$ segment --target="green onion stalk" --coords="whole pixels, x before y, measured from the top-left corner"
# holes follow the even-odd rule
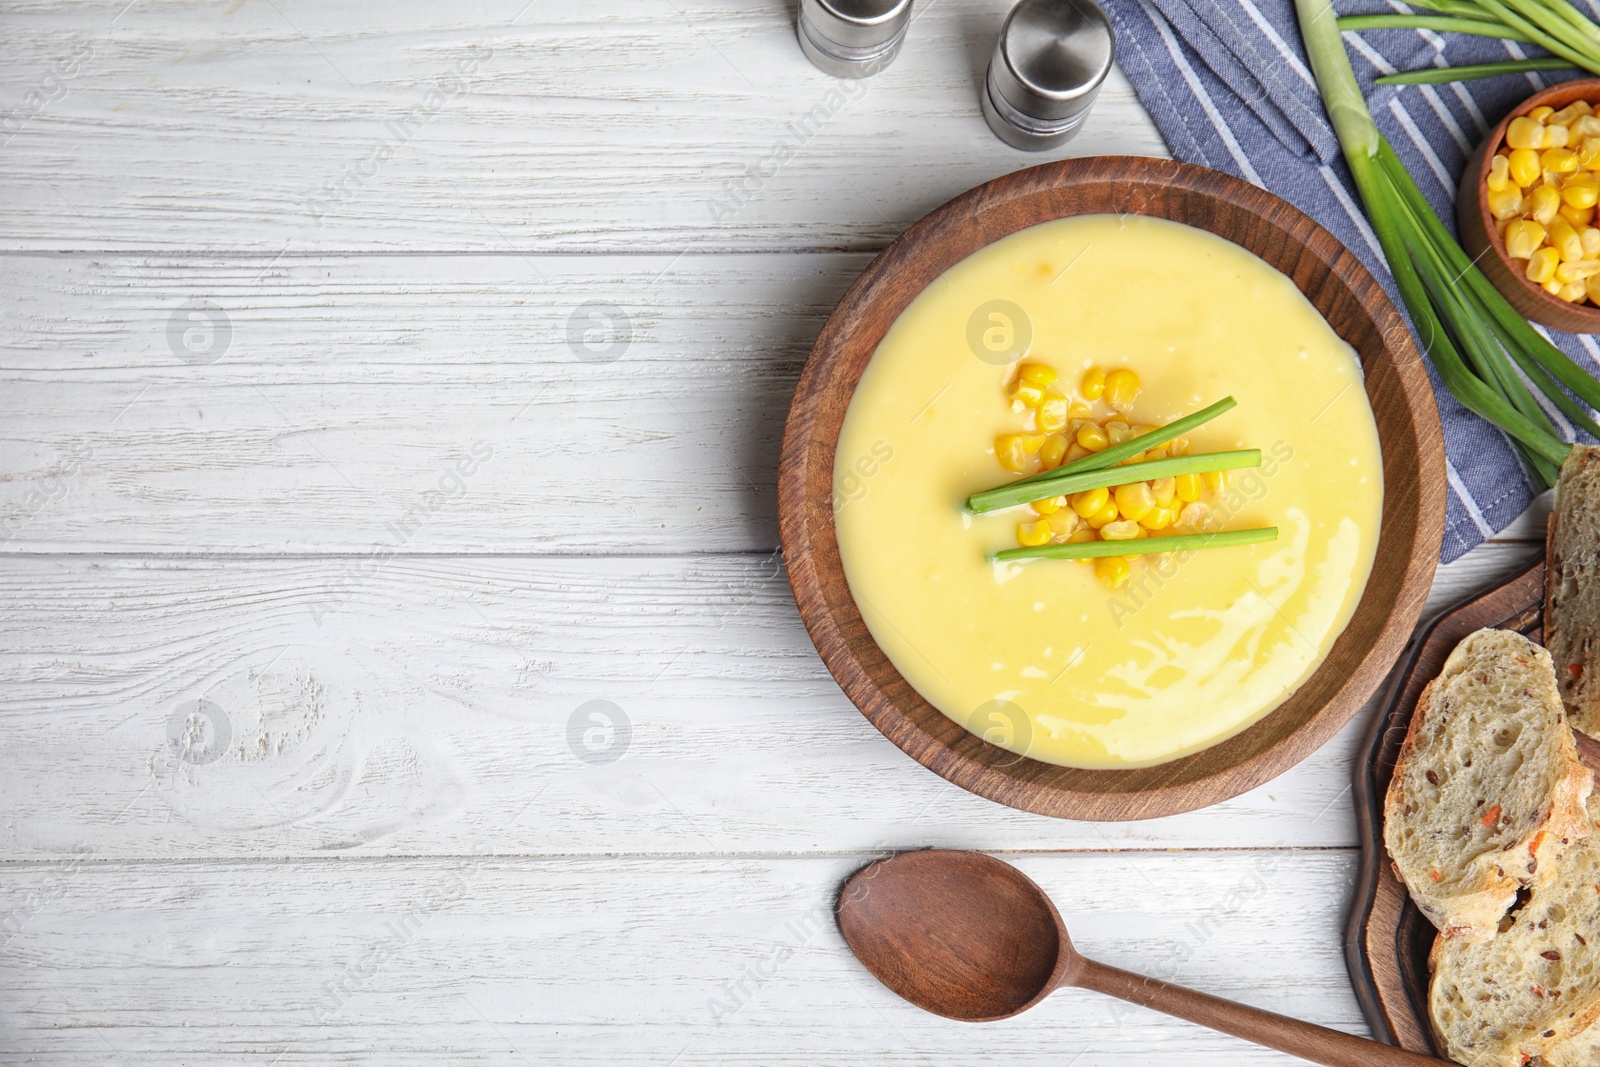
[[[1461,404],[1509,435],[1541,489],[1552,486],[1571,445],[1563,440],[1534,390],[1575,425],[1600,438],[1600,426],[1573,398],[1600,409],[1600,385],[1528,323],[1488,281],[1438,218],[1375,123],[1360,90],[1330,0],[1294,0],[1311,67],[1368,216],[1422,346],[1446,387]],[[1505,9],[1505,4],[1556,4],[1565,0],[1478,0],[1482,5]]]
[[[1337,20],[1338,29],[1353,31],[1398,28],[1411,28],[1492,37],[1537,45],[1552,53],[1552,57],[1403,72],[1378,78],[1380,84],[1417,84],[1464,80],[1513,73],[1579,68],[1600,75],[1600,28],[1568,0],[1408,0],[1410,6],[1421,8],[1433,14],[1402,13],[1348,16]]]

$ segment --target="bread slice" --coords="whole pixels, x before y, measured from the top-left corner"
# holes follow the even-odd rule
[[[1600,1025],[1591,1025],[1588,1031],[1557,1045],[1543,1056],[1543,1067],[1595,1067],[1600,1064]]]
[[[1600,838],[1590,838],[1569,848],[1552,879],[1531,888],[1524,904],[1503,919],[1493,939],[1475,943],[1440,935],[1431,953],[1430,1012],[1435,1031],[1448,1056],[1469,1067],[1515,1067],[1533,1060],[1554,1067],[1595,1067],[1600,1014]],[[1600,800],[1589,804],[1590,816],[1600,817]]]
[[[1559,688],[1573,727],[1593,736],[1600,736],[1600,447],[1576,445],[1562,465],[1555,508],[1548,525],[1544,625],[1544,642],[1554,659]]]
[[[1385,803],[1385,840],[1396,871],[1419,908],[1444,935],[1474,941],[1490,937],[1522,888],[1541,875],[1548,877],[1568,844],[1591,830],[1584,804],[1594,786],[1592,772],[1581,763],[1557,692],[1550,657],[1544,649],[1514,632],[1486,628],[1468,636],[1451,652],[1439,676],[1423,692],[1400,751]]]

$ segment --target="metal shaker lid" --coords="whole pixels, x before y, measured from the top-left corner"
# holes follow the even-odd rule
[[[839,77],[865,77],[880,70],[895,58],[910,21],[912,0],[801,0],[797,29],[803,51],[820,69]]]
[[[1005,20],[986,78],[984,109],[995,132],[1014,146],[1033,149],[1050,147],[1068,139],[1086,115],[1114,61],[1114,35],[1105,13],[1091,0],[1020,0]]]

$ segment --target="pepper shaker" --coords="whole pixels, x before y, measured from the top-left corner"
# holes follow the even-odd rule
[[[893,61],[899,50],[909,24],[912,0],[801,0],[797,25],[797,33],[802,50],[814,65],[828,74],[841,78],[865,78],[877,73]]]
[[[988,69],[981,100],[983,112],[993,132],[1006,143],[1024,150],[1045,150],[1062,144],[1078,131],[1112,65],[1115,50],[1113,32],[1105,13],[1091,0],[1020,0],[1006,17]]]

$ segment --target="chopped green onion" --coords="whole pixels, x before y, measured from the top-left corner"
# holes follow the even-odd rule
[[[1086,559],[1248,545],[1276,540],[1278,535],[1276,526],[1241,530],[1166,536],[1124,540],[1104,540],[1067,544],[1056,544],[1001,550],[988,556],[990,562],[1005,562],[1038,559]]]
[[[1257,467],[1261,465],[1260,449],[1243,450],[1197,454],[1128,464],[1097,470],[1061,473],[1061,468],[1051,472],[1052,477],[1034,482],[1019,481],[974,494],[967,499],[967,511],[980,514],[1061,495],[1178,475]]]
[[[1230,395],[1207,407],[1120,443],[1049,470],[1043,471],[1009,484],[1016,485],[1040,482],[1063,474],[1102,469],[1175,439],[1237,406],[1237,401]]]
[[[1541,71],[1558,71],[1575,69],[1571,62],[1558,58],[1539,58],[1447,67],[1424,68],[1381,76],[1375,79],[1376,84],[1391,85],[1432,84],[1450,83],[1510,74],[1516,74]]]

